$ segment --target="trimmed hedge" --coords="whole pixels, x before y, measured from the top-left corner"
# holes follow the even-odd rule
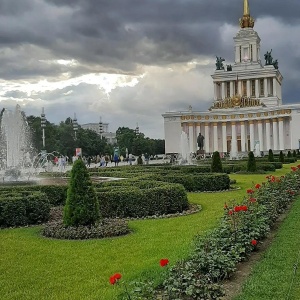
[[[126,186],[117,186],[109,191],[107,189],[101,190],[101,188],[95,190],[96,191],[99,201],[102,217],[109,218],[122,217],[137,217],[139,218],[154,215],[160,215],[181,212],[188,209],[188,201],[186,191],[181,185],[175,184],[169,184],[165,183],[164,185],[143,189],[139,189],[138,187]]]
[[[19,194],[15,192],[11,193],[12,194],[7,193],[0,197],[0,227],[9,227],[29,225],[43,223],[49,219],[50,211],[50,203],[45,193],[39,192],[35,192]]]

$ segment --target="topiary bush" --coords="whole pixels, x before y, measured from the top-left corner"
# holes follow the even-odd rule
[[[297,154],[295,150],[293,150],[293,155],[291,155],[295,158],[297,158]]]
[[[287,154],[288,159],[289,158],[292,158],[292,154],[290,150],[289,150]]]
[[[67,194],[66,204],[64,208],[63,221],[66,226],[70,226],[89,225],[95,224],[100,218],[99,207],[99,203],[87,169],[83,161],[80,159],[74,163],[71,173]]]
[[[224,172],[223,171],[222,163],[221,160],[220,155],[218,151],[216,151],[213,153],[211,167],[211,172],[220,173]]]
[[[279,157],[279,161],[283,163],[284,163],[285,160],[284,155],[282,151],[280,151]]]
[[[268,160],[270,162],[274,162],[274,160],[275,162],[273,153],[272,149],[269,149]]]
[[[256,172],[257,170],[256,163],[254,155],[252,151],[250,151],[248,155],[247,171],[248,172]]]

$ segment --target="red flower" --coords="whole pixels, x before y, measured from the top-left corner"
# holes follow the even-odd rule
[[[275,176],[271,176],[271,182],[275,182]]]
[[[232,209],[231,211],[230,209],[228,212],[229,215],[232,215],[233,213]]]
[[[300,169],[300,165],[297,165],[297,168]]]
[[[234,209],[235,212],[237,212],[241,211],[241,206],[235,206]]]
[[[247,193],[249,194],[253,194],[255,192],[251,189],[247,189]]]
[[[163,267],[167,266],[169,264],[169,260],[167,259],[161,259],[160,262],[160,266]]]
[[[257,201],[256,198],[251,198],[250,197],[249,202],[254,203]]]
[[[248,209],[248,207],[244,205],[245,206],[241,206],[241,210],[243,211],[247,211]]]
[[[256,184],[255,187],[257,189],[258,189],[262,186],[260,184]]]
[[[252,245],[255,246],[257,245],[257,240],[253,239],[251,242]]]
[[[115,285],[113,284],[117,283],[117,281],[121,279],[122,275],[119,273],[115,273],[117,274],[112,275],[109,279],[110,284]]]
[[[295,171],[293,172],[297,171],[298,168],[296,167],[291,167],[292,171]]]

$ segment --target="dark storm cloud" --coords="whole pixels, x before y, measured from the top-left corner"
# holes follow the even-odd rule
[[[105,68],[117,68],[122,71],[134,71],[137,64],[159,65],[187,61],[198,55],[206,55],[213,56],[221,51],[219,28],[225,23],[236,25],[242,13],[243,0],[220,1],[216,0],[158,0],[154,1],[126,0],[78,0],[74,1],[52,0],[43,1],[33,0],[2,0],[0,6],[0,45],[13,48],[19,45],[30,44],[47,50],[53,58],[68,59],[75,59],[83,63],[94,64]],[[266,1],[250,1],[251,10],[256,18],[263,16],[279,17],[285,22],[299,22],[298,12],[300,8],[300,3],[290,0],[285,1],[284,5],[279,1],[264,0]],[[20,70],[12,65],[10,73],[20,74]],[[43,70],[36,69],[36,74],[44,75]],[[32,62],[30,74],[35,69],[32,65],[38,62]],[[56,69],[52,72],[59,74],[60,70]],[[2,71],[1,77],[6,78]],[[4,72],[8,68],[4,65]]]

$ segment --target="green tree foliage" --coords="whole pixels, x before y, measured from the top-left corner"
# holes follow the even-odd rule
[[[279,157],[279,161],[283,163],[284,163],[284,155],[282,151],[280,151]]]
[[[217,151],[216,150],[213,154],[212,159],[211,168],[211,172],[223,173],[221,172],[223,172],[222,161],[221,163],[220,153]]]
[[[96,223],[96,221],[100,219],[99,205],[94,188],[93,189],[92,183],[87,170],[83,161],[80,159],[74,163],[71,173],[71,175],[67,193],[67,197],[66,204],[64,208],[64,212],[63,219],[65,225],[68,226],[91,225]]]
[[[247,172],[256,172],[257,170],[256,162],[255,159],[254,155],[252,151],[250,151],[248,155],[247,170]]]
[[[274,160],[275,162],[273,153],[272,149],[269,149],[268,160],[270,162],[274,162]]]

